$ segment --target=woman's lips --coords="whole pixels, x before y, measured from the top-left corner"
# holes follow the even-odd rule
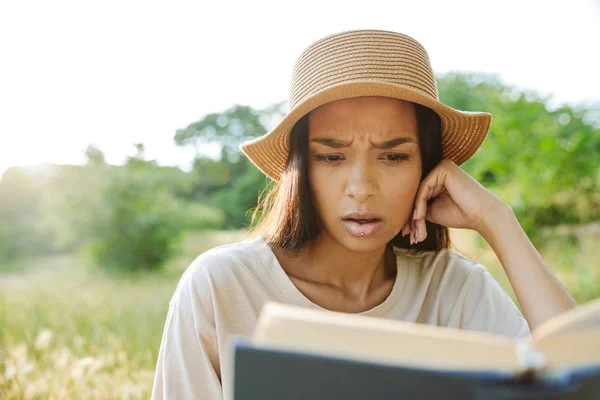
[[[375,234],[379,230],[383,224],[383,220],[376,220],[369,222],[362,223],[356,220],[350,219],[344,219],[343,221],[345,229],[352,235],[358,238],[364,238],[371,235]],[[361,232],[363,233],[361,236]]]

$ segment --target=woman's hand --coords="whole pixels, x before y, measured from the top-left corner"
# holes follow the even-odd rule
[[[500,261],[515,293],[531,330],[553,317],[577,306],[576,302],[545,262],[524,232],[512,210],[460,168],[452,160],[444,159],[424,178],[419,187],[415,198],[414,213],[415,219],[410,219],[403,228],[402,235],[417,232],[417,238],[411,237],[411,244],[424,240],[427,236],[425,220],[452,228],[473,229],[480,233],[489,244]],[[431,204],[426,203],[432,198]]]
[[[472,229],[478,231],[484,227],[487,217],[505,206],[497,197],[459,167],[451,159],[443,159],[423,180],[420,185],[415,198],[414,209],[412,217],[402,229],[402,235],[411,234],[411,244],[423,241],[427,236],[425,220],[451,228]],[[426,203],[431,199],[435,200],[430,204]]]

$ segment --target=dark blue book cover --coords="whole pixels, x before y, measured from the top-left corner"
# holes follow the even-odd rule
[[[533,371],[517,376],[507,373],[488,371],[459,372],[434,370],[375,363],[294,351],[272,349],[255,346],[248,340],[239,339],[232,341],[234,366],[234,400],[263,400],[310,399],[315,400],[346,399],[350,400],[367,399],[471,399],[476,400],[525,399],[564,400],[571,399],[600,400],[600,366],[567,371],[554,379],[542,379]]]

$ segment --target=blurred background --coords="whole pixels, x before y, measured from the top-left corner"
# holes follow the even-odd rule
[[[462,167],[514,209],[522,226],[551,267],[580,304],[600,297],[600,256],[596,246],[600,237],[600,89],[598,43],[600,36],[600,4],[596,1],[391,2],[371,0],[367,4],[344,1],[263,2],[100,1],[0,2],[0,397],[10,399],[149,398],[169,300],[184,269],[204,250],[245,238],[252,208],[267,179],[238,152],[238,143],[268,132],[285,114],[290,74],[297,55],[314,40],[342,30],[364,28],[393,30],[412,36],[426,48],[435,71],[441,100],[456,109],[492,112],[493,123],[481,149]],[[514,298],[511,287],[495,255],[477,233],[469,231],[451,231],[455,250],[485,265]]]

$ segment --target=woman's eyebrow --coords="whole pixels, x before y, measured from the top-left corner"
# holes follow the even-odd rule
[[[334,148],[339,148],[348,147],[351,145],[352,141],[343,141],[338,139],[328,138],[315,138],[311,140],[311,142],[316,143],[322,144],[322,145]]]
[[[416,143],[413,139],[409,137],[396,137],[396,138],[389,140],[381,142],[370,142],[374,147],[380,149],[390,149],[405,143]],[[328,147],[337,148],[349,147],[352,143],[352,141],[345,141],[337,139],[329,138],[313,138],[310,142],[318,143]]]
[[[412,138],[408,137],[398,137],[396,138],[382,142],[371,142],[372,145],[377,148],[382,149],[390,149],[403,144],[408,143],[415,143],[415,142]]]

